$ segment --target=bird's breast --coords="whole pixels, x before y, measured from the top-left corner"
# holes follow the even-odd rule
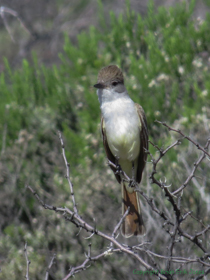
[[[109,104],[108,108],[104,110],[104,114],[103,114],[105,125],[106,135],[109,147],[114,156],[120,158],[118,159],[133,161],[138,157],[140,148],[140,122],[139,117],[136,110],[133,102],[125,102],[125,105],[119,102],[114,104]]]

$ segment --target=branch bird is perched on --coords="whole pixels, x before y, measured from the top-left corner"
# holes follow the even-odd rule
[[[97,90],[98,97],[102,114],[101,123],[101,127],[104,147],[108,158],[111,162],[118,165],[119,164],[121,168],[130,178],[138,183],[141,183],[142,173],[146,164],[147,154],[144,149],[148,149],[148,137],[146,117],[144,111],[140,105],[133,102],[129,96],[124,85],[124,80],[122,71],[116,65],[110,65],[103,68],[99,71],[97,84],[93,85]],[[122,176],[115,167],[111,167],[115,174],[117,181],[121,184],[122,194],[122,209],[124,214],[128,207],[130,207],[129,213],[126,217],[122,225],[122,234],[127,237],[142,235],[146,232],[142,216],[138,194],[134,190],[129,184],[123,180]]]

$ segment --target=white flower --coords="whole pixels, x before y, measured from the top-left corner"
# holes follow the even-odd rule
[[[156,81],[154,79],[148,84],[148,88],[149,86],[150,88],[156,85]]]
[[[84,87],[80,85],[77,85],[77,90],[81,92],[85,91],[84,90]]]
[[[180,123],[184,123],[188,122],[188,118],[187,117],[183,117],[180,119]]]
[[[160,111],[155,111],[155,113],[154,113],[156,117],[160,115]]]
[[[201,92],[202,96],[207,96],[208,92],[209,91],[205,90]]]
[[[169,57],[167,56],[165,56],[164,60],[166,61],[164,62],[169,62]]]
[[[178,67],[178,72],[182,75],[184,72],[184,68],[181,66]]]
[[[169,79],[169,76],[163,73],[161,74],[157,77],[157,81],[160,81],[165,80],[165,81]]]
[[[197,46],[201,46],[201,41],[199,40],[196,41],[197,45]]]
[[[192,63],[194,66],[200,68],[202,65],[202,63],[201,59],[194,59]]]
[[[197,17],[197,21],[199,25],[202,25],[204,21],[204,20],[199,17]]]
[[[78,109],[83,107],[83,103],[81,102],[80,101],[77,105],[77,107]]]
[[[79,63],[77,64],[82,64],[83,63],[83,59],[82,58],[78,58],[77,62]]]

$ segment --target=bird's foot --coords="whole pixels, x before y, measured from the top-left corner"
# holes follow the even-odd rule
[[[117,175],[121,175],[122,173],[123,172],[121,167],[119,163],[119,159],[116,155],[115,157],[115,161],[116,169],[115,174]]]
[[[121,175],[123,171],[122,170],[121,166],[118,164],[116,164],[116,169],[115,174],[117,175]]]
[[[135,180],[134,179],[130,179],[128,186],[128,187],[135,188],[137,184]]]

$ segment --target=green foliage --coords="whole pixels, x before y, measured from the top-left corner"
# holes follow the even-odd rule
[[[99,110],[96,95],[91,87],[96,80],[96,73],[101,67],[110,63],[115,63],[124,68],[128,90],[135,101],[142,104],[147,114],[149,125],[153,123],[156,118],[154,112],[161,112],[160,118],[171,123],[177,118],[183,115],[187,117],[198,112],[204,106],[208,106],[209,82],[208,65],[199,55],[209,50],[209,34],[210,16],[203,22],[195,22],[191,17],[194,5],[194,0],[187,9],[184,4],[168,9],[161,6],[155,14],[153,3],[149,3],[147,16],[143,18],[131,10],[128,3],[125,14],[116,17],[114,13],[110,12],[109,26],[105,29],[90,27],[89,32],[83,32],[78,35],[75,46],[65,34],[64,54],[59,54],[62,62],[60,67],[55,66],[50,69],[38,65],[35,56],[33,65],[24,60],[20,70],[12,71],[5,59],[6,71],[0,76],[1,96],[1,108],[0,112],[2,121],[0,129],[3,133],[4,122],[8,124],[8,133],[7,142],[14,141],[21,128],[29,128],[34,117],[32,108],[39,106],[51,108],[56,116],[56,126],[62,130],[66,125],[76,133],[85,130],[85,133],[95,133],[96,123],[99,119]],[[207,97],[202,99],[202,91],[207,90]],[[80,102],[81,108],[76,107]]]

